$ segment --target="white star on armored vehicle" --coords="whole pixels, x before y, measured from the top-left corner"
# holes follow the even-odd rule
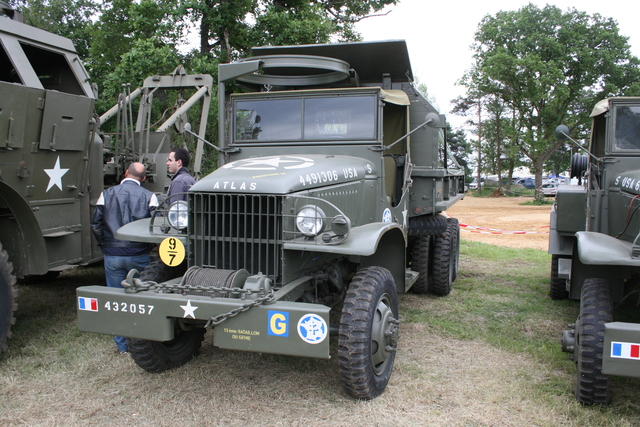
[[[55,185],[62,191],[62,177],[70,170],[67,168],[60,168],[60,158],[58,155],[55,165],[53,169],[44,169],[45,173],[50,177],[49,183],[46,192],[47,192]]]

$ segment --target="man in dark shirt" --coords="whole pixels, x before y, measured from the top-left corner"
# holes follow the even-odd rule
[[[113,287],[122,288],[121,283],[131,269],[143,270],[150,263],[149,252],[149,245],[145,243],[119,240],[115,238],[116,231],[124,225],[139,219],[150,217],[152,212],[158,205],[157,196],[140,185],[146,178],[145,166],[141,163],[136,162],[131,164],[125,173],[125,177],[120,184],[104,190],[96,203],[96,211],[91,222],[92,230],[104,254],[104,263],[107,287]],[[120,353],[126,353],[128,349],[125,337],[115,337],[114,340]]]
[[[167,193],[167,198],[170,203],[180,200],[186,200],[187,198],[186,194],[175,195],[179,193],[184,193],[195,183],[195,179],[191,175],[188,169],[190,161],[190,156],[188,152],[185,148],[180,147],[172,150],[169,155],[167,161],[168,174],[172,174],[172,181]]]

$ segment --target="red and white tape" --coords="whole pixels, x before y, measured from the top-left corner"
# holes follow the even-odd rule
[[[476,233],[495,234],[499,235],[500,234],[547,234],[550,232],[548,230],[544,231],[537,231],[545,228],[549,229],[549,225],[536,228],[515,231],[509,230],[494,229],[492,228],[479,227],[462,223],[460,223],[461,230]]]
[[[547,234],[550,232],[548,230],[544,231],[538,231],[544,229],[548,229],[550,225],[547,225],[535,228],[514,231],[474,226],[469,224],[459,223],[461,230],[474,233],[497,234],[495,235],[506,234]],[[446,212],[442,212],[447,217],[451,218]]]

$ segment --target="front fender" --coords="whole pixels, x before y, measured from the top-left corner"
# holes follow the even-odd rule
[[[388,232],[392,230],[398,230],[402,234],[402,227],[396,223],[375,222],[352,228],[349,232],[348,238],[340,244],[336,245],[317,243],[315,241],[305,242],[284,242],[283,247],[285,250],[306,251],[335,254],[349,256],[369,256],[373,255],[377,252],[378,246],[383,236]]]
[[[159,244],[168,237],[173,237],[179,239],[185,246],[187,243],[187,236],[184,234],[180,234],[172,229],[173,232],[163,233],[156,227],[151,228],[151,218],[146,218],[126,224],[116,232],[116,239],[135,242],[139,242],[155,244]]]
[[[602,233],[581,231],[576,233],[577,246],[579,259],[584,265],[610,265],[634,267],[640,267],[640,258],[633,258],[631,255],[633,244]]]
[[[295,242],[285,242],[283,246],[285,250],[305,251],[327,253],[352,257],[361,257],[359,262],[360,268],[371,266],[377,266],[387,268],[393,276],[398,292],[405,292],[406,239],[405,234],[401,226],[396,223],[375,222],[352,228],[347,239],[339,245],[332,245],[313,243]]]

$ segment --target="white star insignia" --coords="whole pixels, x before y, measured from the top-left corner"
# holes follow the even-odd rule
[[[189,316],[194,319],[195,319],[194,311],[199,307],[195,306],[191,306],[190,300],[188,300],[187,305],[183,305],[179,306],[184,310],[184,313],[183,318],[187,318]]]
[[[46,192],[47,192],[55,185],[62,191],[62,177],[70,170],[67,168],[64,169],[60,168],[60,159],[58,155],[55,165],[53,169],[44,169],[45,173],[50,176],[50,180]]]
[[[252,159],[248,159],[234,162],[224,165],[223,168],[228,168],[240,170],[276,170],[281,167],[285,169],[297,169],[309,167],[314,164],[313,160],[304,157],[286,156],[270,156],[272,157],[267,157]]]

